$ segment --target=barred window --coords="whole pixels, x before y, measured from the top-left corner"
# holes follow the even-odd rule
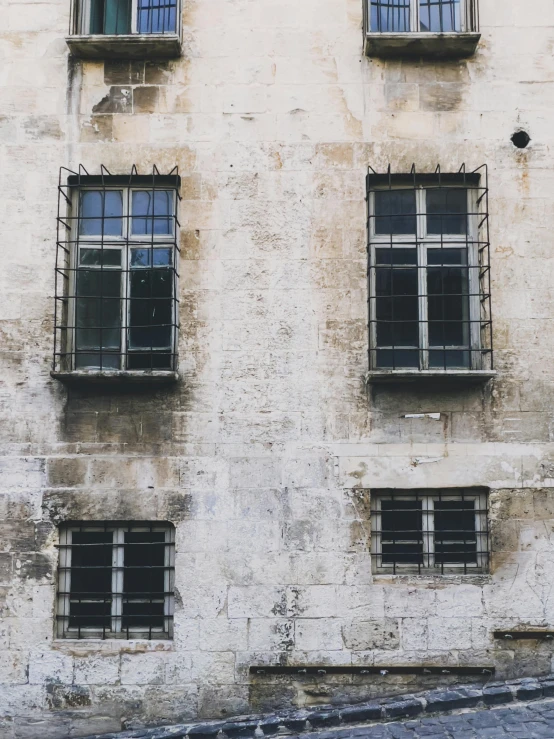
[[[178,322],[177,297],[178,228],[177,211],[179,178],[174,175],[140,176],[134,173],[129,177],[80,175],[71,174],[66,185],[60,184],[60,205],[56,291],[56,309],[54,370],[124,371],[175,371]]]
[[[492,333],[491,329],[488,218],[486,211],[487,188],[478,172],[455,175],[423,175],[413,172],[408,175],[379,175],[375,173],[368,175],[369,235],[369,290],[370,370],[481,370],[492,369]]]
[[[78,12],[77,32],[83,34],[107,35],[152,34],[177,33],[177,20],[178,0],[78,0],[77,14]]]
[[[408,573],[474,573],[487,571],[489,560],[489,547],[487,493],[483,490],[444,490],[406,490],[384,491],[371,491],[372,557],[374,572],[387,574]]]
[[[57,636],[61,638],[124,638],[171,639],[173,634],[174,584],[174,527],[169,524],[151,523],[81,522],[64,525],[60,530],[58,588]]]
[[[475,0],[370,0],[370,31],[381,33],[404,33],[408,32],[447,33],[458,33],[466,31],[474,31],[476,27],[476,5]]]

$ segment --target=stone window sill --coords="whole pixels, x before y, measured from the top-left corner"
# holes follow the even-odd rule
[[[73,56],[85,59],[150,59],[175,58],[181,56],[181,41],[178,34],[133,34],[131,35],[73,35],[66,37],[66,42]]]
[[[496,372],[491,370],[415,370],[404,369],[402,370],[373,370],[367,373],[366,378],[367,384],[400,384],[415,383],[422,384],[426,382],[436,384],[474,384],[485,383],[496,376]]]
[[[170,371],[93,371],[77,370],[75,371],[54,371],[50,373],[52,377],[66,384],[77,385],[99,384],[154,385],[174,383],[179,380],[179,373]]]
[[[384,58],[427,58],[450,59],[465,58],[473,55],[480,39],[480,33],[471,32],[457,33],[374,33],[370,32],[366,34],[365,47],[365,55]]]

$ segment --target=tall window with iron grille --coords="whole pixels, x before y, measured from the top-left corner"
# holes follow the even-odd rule
[[[368,176],[369,290],[370,364],[372,370],[409,370],[438,372],[456,369],[470,371],[492,369],[492,345],[486,171],[451,174],[419,174],[413,171],[406,175],[378,174],[372,171]]]
[[[65,184],[60,183],[60,204],[56,290],[56,310],[54,370],[100,372],[127,371],[176,372],[178,322],[177,273],[178,251],[177,234],[178,175],[141,176],[134,172],[130,176],[90,175],[80,172],[71,174]]]

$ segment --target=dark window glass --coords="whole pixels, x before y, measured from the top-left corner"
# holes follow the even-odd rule
[[[466,262],[467,250],[447,249],[442,257],[447,266],[432,266],[427,268],[429,351],[429,363],[431,367],[469,367],[469,283],[467,266],[456,267],[452,265],[458,252],[458,264]],[[428,252],[428,261],[438,263],[441,259],[440,250],[430,250]]]
[[[79,233],[83,236],[122,236],[122,220],[123,204],[121,191],[100,191],[88,190],[81,193],[80,204],[80,214]]]
[[[130,309],[129,348],[131,353],[129,357],[129,369],[170,369],[173,319],[173,271],[169,268],[171,253],[169,249],[133,249],[131,258],[130,289],[131,294]],[[153,262],[154,268],[148,268]]]
[[[82,532],[72,531],[70,606],[69,627],[73,629],[96,628],[110,629],[111,623],[112,581],[112,552],[113,532]]]
[[[371,0],[370,13],[370,29],[374,32],[406,32],[410,31],[410,0]]]
[[[423,537],[422,514],[422,502],[415,500],[381,500],[381,509],[382,564],[423,564]]]
[[[91,0],[91,5],[90,26],[89,30],[90,34],[118,35],[131,33],[131,0]]]
[[[375,212],[375,234],[380,235],[389,235],[416,234],[416,196],[414,190],[378,190],[374,192]]]
[[[460,0],[420,0],[420,30],[423,32],[433,32],[437,33],[448,32],[461,32],[461,23]]]
[[[164,628],[165,564],[165,532],[134,531],[125,533],[124,558],[123,611],[122,625],[124,629]]]
[[[435,500],[434,504],[435,552],[435,565],[453,563],[476,564],[477,545],[475,511],[475,502],[470,500],[446,501]]]
[[[151,234],[164,235],[172,234],[173,230],[172,218],[173,212],[173,193],[169,191],[134,191],[132,195],[132,235],[147,235]]]
[[[81,267],[77,270],[76,299],[76,368],[113,369],[119,368],[120,362],[121,332],[121,271],[116,269],[105,270],[101,269],[86,269]]]
[[[176,0],[138,0],[138,33],[176,33]]]
[[[439,190],[429,189],[426,192],[427,214],[427,232],[432,235],[451,234],[467,234],[467,189],[444,188]]]
[[[121,266],[121,251],[118,249],[103,249],[81,248],[80,251],[80,264],[83,266]]]
[[[376,325],[377,341],[376,366],[381,367],[415,367],[419,366],[418,289],[417,268],[405,268],[394,263],[389,267],[377,267],[375,271],[376,287]],[[412,264],[416,259],[416,249],[399,249],[397,254],[385,254],[391,250],[377,249],[377,262],[387,258],[392,262],[397,262],[403,259]]]

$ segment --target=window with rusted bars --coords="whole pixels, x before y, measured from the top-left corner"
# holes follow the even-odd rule
[[[478,5],[477,0],[369,0],[369,31],[379,33],[451,33],[476,32],[479,26],[478,17]]]
[[[370,370],[492,370],[492,321],[491,310],[487,172],[485,166],[469,173],[463,168],[456,174],[442,173],[439,168],[432,174],[417,173],[414,166],[409,174],[377,173],[371,168],[367,178],[368,197]]]
[[[374,571],[387,574],[418,573],[481,573],[487,571],[489,563],[489,543],[487,493],[484,489],[452,489],[432,490],[381,490],[371,491],[371,512],[372,558]]]
[[[89,175],[81,166],[76,173],[62,168],[60,174],[56,266],[54,371],[151,371],[176,371],[178,328],[178,241],[179,225],[177,213],[180,179],[175,169],[168,175],[161,175],[155,167],[151,175],[139,175],[134,167],[130,175],[113,176],[103,166],[100,175]]]
[[[75,33],[79,34],[118,35],[141,34],[174,34],[178,32],[178,16],[179,0],[75,0],[74,14],[75,18]]]
[[[133,638],[168,639],[173,637],[174,582],[174,527],[170,524],[151,522],[80,522],[66,524],[60,528],[57,623],[57,635],[61,638]]]

